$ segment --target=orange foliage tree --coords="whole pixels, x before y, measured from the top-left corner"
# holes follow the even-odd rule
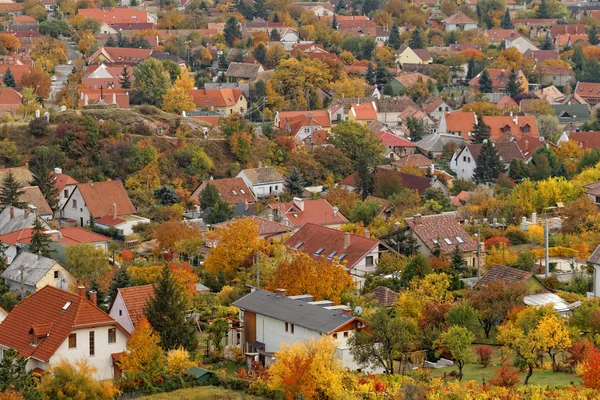
[[[129,339],[127,345],[127,351],[120,356],[119,363],[121,368],[127,378],[132,379],[151,379],[155,377],[160,376],[165,372],[165,362],[162,349],[160,346],[160,340],[159,335],[154,332],[146,318],[144,316],[139,322],[133,333]]]
[[[174,261],[169,263],[169,267],[173,273],[174,278],[176,283],[187,296],[190,301],[195,293],[195,285],[198,279],[197,275],[194,273],[190,264],[186,262],[178,262]],[[142,285],[151,284],[158,281],[161,276],[163,267],[159,265],[154,266],[131,266],[127,268],[132,281],[135,285]]]
[[[21,47],[20,40],[11,34],[0,34],[0,47],[3,47],[10,52],[15,51],[19,48]]]
[[[26,72],[22,76],[19,84],[23,87],[32,88],[34,92],[38,97],[47,98],[50,92],[51,80],[50,75],[45,71],[38,67]]]
[[[463,56],[467,59],[471,59],[472,58],[478,60],[482,60],[484,57],[483,53],[479,50],[475,49],[467,49],[460,52],[458,53]]]
[[[593,348],[589,350],[589,351],[585,360],[583,364],[583,369],[580,375],[584,383],[584,387],[600,390],[600,350]]]
[[[267,283],[267,287],[271,290],[278,288],[285,288],[290,295],[310,294],[314,296],[315,300],[322,300],[327,299],[339,304],[341,294],[354,288],[353,280],[344,267],[335,262],[331,262],[323,257],[317,260],[304,253],[296,253],[289,257],[283,257],[281,262],[277,266],[271,281]]]
[[[165,251],[175,248],[176,243],[184,239],[197,238],[201,237],[200,231],[192,226],[187,224],[182,221],[171,221],[160,224],[155,233],[155,237],[159,243],[160,249]]]

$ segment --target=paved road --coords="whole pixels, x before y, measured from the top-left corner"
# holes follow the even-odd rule
[[[51,83],[51,91],[48,99],[52,102],[55,101],[56,96],[62,89],[66,83],[67,79],[72,70],[73,66],[68,64],[63,64],[55,67],[55,75],[58,79],[56,81]],[[69,38],[61,37],[61,40],[66,44],[67,48],[67,55],[68,59],[72,61],[80,57],[80,54],[77,50],[75,46],[69,40]]]

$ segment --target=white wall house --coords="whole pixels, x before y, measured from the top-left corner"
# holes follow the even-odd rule
[[[247,185],[253,192],[256,198],[274,196],[284,192],[284,180],[282,175],[278,173],[274,167],[259,167],[259,168],[243,170],[235,177],[242,178]]]
[[[118,289],[117,295],[114,300],[112,305],[110,306],[109,315],[114,319],[127,331],[132,333],[137,326],[140,320],[143,316],[143,312],[146,302],[153,296],[154,290],[152,285],[143,285]],[[146,301],[139,301],[145,299]]]
[[[455,159],[456,163],[456,169],[455,171],[458,179],[472,179],[475,168],[476,168],[477,162],[476,158],[474,157],[466,145],[458,154]]]

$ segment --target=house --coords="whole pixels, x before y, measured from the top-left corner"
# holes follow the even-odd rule
[[[586,195],[593,201],[598,205],[600,205],[600,181],[596,181],[586,185],[584,185]]]
[[[132,228],[139,223],[147,223],[150,221],[135,215],[136,210],[128,196],[126,191],[121,181],[117,180],[112,180],[103,182],[92,182],[83,184],[79,183],[75,188],[61,209],[61,218],[74,220],[78,226],[84,226],[89,224],[90,218],[94,218],[96,224],[102,227],[112,226],[122,231],[124,235],[130,235],[133,233]]]
[[[243,328],[241,336],[242,351],[254,360],[263,362],[267,366],[273,363],[273,358],[282,346],[320,338],[324,335],[333,337],[337,348],[335,353],[340,359],[344,368],[355,370],[359,369],[352,356],[348,344],[348,339],[358,330],[364,328],[364,323],[360,318],[352,316],[351,311],[334,305],[329,301],[321,301],[313,302],[313,295],[287,296],[285,290],[279,290],[275,293],[259,289],[255,289],[250,293],[231,304],[240,309],[240,323]]]
[[[427,83],[437,84],[436,80],[428,76],[422,74],[418,72],[413,73],[404,73],[398,76],[396,76],[391,80],[389,84],[391,87],[394,94],[395,95],[420,81]]]
[[[219,193],[220,199],[230,204],[236,204],[241,202],[252,203],[256,201],[255,197],[244,180],[241,178],[237,177],[235,178],[229,178],[214,180],[211,179],[203,181],[194,191],[190,196],[190,200],[199,203],[200,201],[200,195],[208,184],[213,184]]]
[[[424,136],[420,141],[416,142],[417,148],[425,155],[433,159],[442,157],[445,152],[449,151],[453,151],[464,146],[465,140],[462,135],[458,135],[446,133],[442,134],[438,132],[437,133]]]
[[[124,64],[135,65],[149,58],[154,51],[150,49],[124,48],[101,46],[98,50],[88,57],[88,64],[100,64],[104,63],[109,64]]]
[[[468,141],[472,140],[472,133],[477,122],[476,116],[474,112],[456,111],[451,112],[444,112],[439,124],[437,134],[442,134],[459,136]]]
[[[370,102],[372,103],[352,104],[348,113],[348,120],[357,122],[361,123],[365,125],[370,122],[377,120],[377,110],[374,102]]]
[[[560,35],[577,35],[586,34],[586,26],[583,24],[556,24],[551,27],[548,32],[551,38],[555,38]]]
[[[28,208],[22,209],[10,206],[12,207],[6,207],[0,214],[0,235],[2,235],[26,228],[32,228],[38,216]],[[50,228],[47,222],[40,218],[39,219],[44,227],[49,230]]]
[[[399,294],[389,288],[381,286],[379,286],[372,291],[368,295],[372,297],[373,300],[377,302],[379,306],[388,308],[393,306],[396,301],[399,297]]]
[[[13,291],[21,291],[23,294],[28,293],[34,293],[47,286],[55,287],[64,290],[69,290],[77,285],[77,279],[64,267],[56,260],[26,251],[22,251],[1,275],[9,289]]]
[[[381,144],[385,147],[387,151],[390,151],[401,157],[414,153],[417,147],[415,143],[394,134],[382,131],[374,133],[381,139]]]
[[[230,63],[226,72],[225,73],[225,77],[232,81],[255,81],[259,76],[259,75],[265,71],[261,64],[257,63],[247,63],[234,62]]]
[[[492,81],[493,93],[506,93],[506,89],[511,71],[510,70],[502,69],[486,68],[486,69]],[[521,70],[517,71],[518,79],[520,79],[522,89],[524,93],[528,93],[528,87],[529,83],[525,76]],[[481,73],[470,80],[469,83],[470,90],[474,93],[479,92],[479,80]]]
[[[280,129],[289,131],[294,134],[295,128],[314,127],[320,127],[328,132],[332,127],[331,116],[328,110],[313,110],[311,111],[276,111],[274,119],[274,125]],[[302,131],[307,134],[310,133],[303,130],[305,129],[297,129],[296,134]]]
[[[509,286],[513,285],[522,284],[526,286],[528,294],[531,294],[542,291],[546,292],[548,291],[532,272],[525,271],[502,265],[493,265],[477,282],[476,287],[483,289],[488,285],[500,282]]]
[[[251,219],[257,224],[258,228],[258,233],[261,239],[266,240],[280,240],[290,234],[291,228],[287,225],[274,221],[272,214],[267,218],[260,217],[255,215],[246,217]],[[212,228],[216,229],[228,226],[235,221],[233,220],[229,220],[218,224],[214,224]]]
[[[476,166],[477,166],[479,154],[484,144],[469,144],[461,150],[456,158],[456,174],[459,179],[472,179]],[[507,171],[510,164],[513,159],[519,159],[527,161],[514,141],[509,141],[507,142],[497,142],[494,144],[504,166],[504,170]]]
[[[444,184],[435,178],[426,177],[405,173],[391,169],[383,168],[377,168],[375,172],[375,186],[377,189],[377,180],[381,181],[383,179],[391,179],[399,181],[404,188],[415,190],[421,195],[423,195],[427,189],[431,187],[440,189],[445,195],[449,195],[450,191],[446,188]],[[360,189],[356,173],[353,173],[342,180],[339,184],[349,190],[354,191],[359,191]]]
[[[529,162],[533,156],[533,155],[537,149],[543,146],[548,147],[550,146],[548,141],[541,137],[535,138],[524,137],[515,141],[521,152],[525,158],[526,162]]]
[[[536,64],[540,63],[544,63],[545,61],[552,60],[558,60],[559,56],[558,52],[554,50],[528,50],[523,53],[523,58],[529,58],[533,59]]]
[[[299,142],[312,141],[313,137],[316,132],[321,132],[330,127],[327,125],[324,126],[319,123],[321,119],[315,119],[313,112],[298,112],[291,116],[286,116],[282,130],[283,129],[287,131]],[[326,115],[325,122],[329,121],[328,115]]]
[[[493,28],[484,32],[487,36],[489,43],[495,45],[502,45],[506,43],[505,41],[514,39],[521,36],[516,30],[512,29]]]
[[[516,113],[515,115],[503,116],[484,116],[483,120],[489,131],[491,140],[496,141],[505,141],[513,139],[519,140],[524,137],[538,138],[539,134],[535,117],[533,116],[520,116]]]
[[[539,69],[540,79],[540,83],[547,85],[554,85],[562,87],[566,85],[570,85],[575,82],[575,73],[570,66],[566,67],[548,66],[541,66]],[[537,66],[533,69],[535,74],[536,72]]]
[[[0,66],[0,78],[4,79],[3,78],[9,68],[15,78],[16,83],[20,86],[20,84],[22,77],[25,73],[30,71],[32,67],[31,65],[22,65],[16,64],[2,63]],[[11,97],[13,96],[15,95],[11,95]]]
[[[60,210],[71,194],[75,188],[78,183],[76,180],[69,175],[63,173],[62,168],[55,168],[50,178],[52,183],[56,189],[58,194],[58,209]]]
[[[379,99],[371,97],[355,98],[338,98],[334,99],[326,111],[328,112],[332,121],[340,122],[348,119],[348,113],[352,104],[368,102],[375,102],[379,121],[387,126],[392,127],[400,124],[400,113],[408,107],[412,106],[417,107],[416,103],[407,96],[402,96],[391,98],[383,98]]]
[[[594,106],[600,103],[600,83],[592,83],[578,81],[573,93],[578,95],[584,100],[591,106]]]
[[[358,36],[369,36],[375,38],[377,34],[377,26],[374,20],[360,19],[338,19],[338,26],[337,31],[343,36],[349,35]]]
[[[29,186],[31,181],[33,180],[33,174],[29,169],[27,163],[26,165],[22,167],[4,168],[0,168],[0,182],[4,182],[4,181],[9,174],[13,174],[13,177],[20,187]]]
[[[505,112],[509,111],[510,110],[517,109],[519,108],[519,104],[510,97],[511,96],[505,95],[496,103],[496,107],[501,110]]]
[[[308,11],[312,11],[317,17],[322,16],[334,15],[334,9],[331,3],[327,2],[300,2],[296,1],[294,4],[295,6],[299,6]]]
[[[539,50],[529,39],[520,35],[516,37],[506,38],[504,40],[504,45],[506,49],[511,48],[515,48],[522,54],[528,51],[534,51]]]
[[[259,167],[257,168],[243,170],[235,177],[242,178],[248,187],[253,191],[254,195],[258,198],[262,197],[275,196],[284,191],[284,177],[273,167]]]
[[[248,109],[248,101],[246,96],[241,89],[223,88],[221,89],[192,89],[187,92],[192,96],[192,100],[196,106],[197,110],[201,110],[206,109],[223,113],[225,115],[236,113],[244,114]]]
[[[429,171],[433,172],[434,168],[434,164],[432,160],[429,159],[421,154],[417,153],[418,154],[413,154],[407,155],[396,160],[390,164],[401,170],[406,167],[416,168],[422,170]]]
[[[39,370],[46,371],[64,359],[72,364],[84,358],[95,370],[94,377],[99,380],[113,379],[120,376],[118,367],[114,361],[126,348],[126,344],[129,334],[113,319],[96,306],[96,292],[90,292],[90,300],[85,299],[85,288],[80,288],[77,295],[51,286],[46,286],[20,302],[9,314],[0,326],[0,354],[7,349],[14,349],[27,361],[26,370]]]
[[[580,42],[584,43],[588,42],[589,38],[587,34],[583,33],[582,34],[562,35],[557,35],[554,40],[555,47],[557,51],[566,47],[572,47],[576,42]]]
[[[151,23],[156,24],[158,20],[156,16],[147,12],[148,11],[140,10],[135,7],[120,7],[116,8],[104,8],[100,9],[96,8],[88,8],[79,10],[78,14],[85,16],[87,18],[92,18],[110,25],[114,23]]]
[[[445,112],[451,112],[455,110],[446,103],[443,99],[439,97],[435,97],[430,101],[422,104],[422,108],[425,113],[436,122],[439,122]]]
[[[289,238],[284,244],[292,249],[307,254],[316,259],[325,258],[332,262],[345,263],[345,267],[352,276],[357,285],[357,289],[362,289],[368,273],[374,272],[379,258],[379,240],[370,238],[367,230],[364,236],[356,235],[312,223],[307,223]]]
[[[53,219],[54,215],[52,210],[40,190],[38,186],[28,186],[21,188],[22,192],[19,198],[20,201],[25,204],[26,207],[34,211],[41,218],[45,220],[49,220]]]
[[[22,101],[22,95],[18,92],[12,88],[0,88],[0,114],[7,113],[13,115],[17,114],[17,110]]]
[[[462,206],[468,202],[473,193],[473,192],[469,191],[465,191],[463,190],[455,196],[450,201],[451,205],[457,208]]]
[[[349,222],[335,207],[331,206],[327,200],[323,199],[310,200],[299,198],[295,198],[290,202],[284,203],[276,202],[268,205],[268,212],[273,214],[274,220],[279,222],[296,230],[308,223],[329,227],[334,229],[338,229],[344,224]]]
[[[286,51],[290,51],[295,44],[302,43],[300,39],[300,35],[298,30],[290,27],[287,27],[281,35],[281,39],[280,41]]]
[[[109,310],[109,315],[128,332],[132,333],[144,316],[144,309],[146,305],[154,296],[154,290],[151,284],[147,285],[119,288]]]
[[[433,250],[439,245],[443,254],[449,256],[454,252],[457,245],[468,266],[472,267],[476,265],[476,258],[477,244],[457,221],[452,214],[436,214],[438,215],[417,216],[404,218],[408,229],[417,240],[419,246],[418,251],[427,257],[431,256]]]
[[[589,106],[586,104],[552,104],[555,114],[559,120],[559,123],[563,124],[574,123],[581,123],[589,121],[591,117],[590,112]]]
[[[399,49],[395,53],[395,61],[397,66],[401,66],[405,64],[424,64],[432,62],[431,58],[426,50],[422,51],[424,49],[414,50],[409,47],[405,45],[401,45]]]
[[[550,86],[545,88],[539,89],[531,93],[535,96],[540,99],[545,100],[552,104],[552,103],[559,102],[560,98],[565,98],[565,95],[561,92],[554,86]],[[575,94],[571,96],[577,96],[582,102],[581,104],[585,103],[586,104],[584,100],[579,97],[579,96]]]
[[[583,149],[584,151],[593,149],[600,148],[600,132],[596,131],[590,131],[586,132],[563,132],[557,143],[572,140],[578,143],[579,147]],[[1,213],[0,216],[1,219]]]
[[[477,22],[469,17],[462,11],[459,11],[454,14],[448,17],[443,20],[444,28],[445,32],[449,32],[457,30],[469,30],[477,28]]]

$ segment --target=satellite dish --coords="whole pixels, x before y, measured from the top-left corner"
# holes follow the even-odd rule
[[[362,307],[360,306],[356,306],[354,310],[354,313],[358,315],[360,315],[363,311]]]

